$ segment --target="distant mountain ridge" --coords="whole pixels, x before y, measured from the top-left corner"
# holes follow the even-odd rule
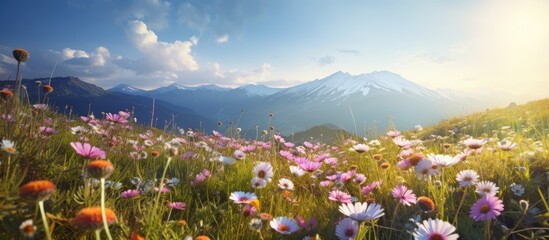
[[[55,90],[48,95],[47,100],[51,107],[56,108],[63,109],[67,106],[73,108],[73,114],[82,115],[87,115],[90,110],[97,116],[102,112],[109,113],[107,112],[116,113],[119,111],[133,111],[139,123],[150,125],[153,102],[151,98],[135,95],[131,95],[107,91],[95,85],[83,81],[75,77],[56,77],[51,79],[51,84]],[[155,102],[155,110],[154,118],[155,126],[163,129],[164,123],[171,123],[173,118],[179,127],[188,128],[194,128],[211,129],[215,126],[214,122],[207,118],[199,115],[189,108],[178,106],[159,100]],[[37,86],[36,81],[41,81],[43,85],[48,83],[50,79],[42,78],[36,79],[23,79],[22,85],[26,87],[31,102],[36,103],[41,86]],[[0,81],[0,86],[14,86],[14,81]],[[45,94],[41,91],[41,102]]]
[[[371,73],[355,75],[343,72],[337,72],[326,77],[287,88],[273,88],[261,85],[248,84],[235,88],[226,88],[211,84],[199,86],[185,86],[174,83],[170,85],[151,90],[144,90],[125,84],[120,84],[106,91],[92,84],[85,83],[76,78],[68,77],[69,81],[59,81],[66,78],[54,78],[52,84],[55,89],[49,99],[59,107],[68,104],[87,110],[87,98],[92,98],[94,106],[101,106],[104,112],[121,110],[129,108],[133,105],[139,105],[140,118],[149,121],[153,97],[157,100],[159,123],[172,120],[170,112],[179,114],[182,118],[178,120],[182,127],[201,127],[206,130],[216,128],[216,122],[225,123],[224,127],[230,126],[242,128],[243,132],[255,132],[256,127],[261,130],[274,127],[276,131],[286,135],[303,131],[318,126],[328,124],[354,134],[362,135],[371,129],[385,129],[389,123],[394,124],[400,129],[411,128],[417,124],[426,125],[437,122],[442,119],[457,116],[489,107],[490,101],[451,91],[434,91],[410,81],[395,73],[387,71],[377,71]],[[36,92],[33,80],[24,80],[31,95]]]

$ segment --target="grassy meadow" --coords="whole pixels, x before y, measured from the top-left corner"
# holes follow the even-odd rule
[[[220,125],[217,131],[205,132],[195,129],[153,129],[133,123],[132,113],[123,111],[116,113],[97,113],[93,116],[74,116],[51,111],[47,105],[29,104],[3,90],[0,102],[0,138],[2,142],[0,153],[0,239],[458,239],[496,239],[541,239],[548,236],[549,140],[549,100],[541,100],[522,105],[476,113],[466,117],[447,120],[437,125],[399,132],[393,127],[375,139],[341,138],[334,143],[312,142],[294,143],[269,128],[260,133],[257,139],[239,138],[240,129]]]

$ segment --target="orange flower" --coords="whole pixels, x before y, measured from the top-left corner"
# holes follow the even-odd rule
[[[261,220],[264,221],[268,221],[272,219],[272,215],[268,213],[261,213],[260,216]]]
[[[388,162],[384,162],[379,166],[383,169],[386,169],[390,167],[390,164]]]
[[[176,222],[178,223],[176,224],[183,226],[187,225],[187,222],[184,220],[180,220]]]
[[[198,236],[194,239],[197,240],[210,240],[210,238],[206,236],[202,235]]]
[[[29,54],[26,50],[18,48],[17,48],[11,53],[13,53],[13,57],[19,62],[24,62],[29,59]]]
[[[141,236],[137,233],[136,232],[132,232],[130,238],[130,240],[145,240],[145,238]]]
[[[158,151],[152,151],[151,154],[154,158],[155,157],[159,155],[161,153]]]
[[[77,214],[72,220],[72,223],[77,227],[86,230],[95,229],[99,228],[103,226],[103,222],[102,218],[101,209],[100,207],[92,207],[90,208],[85,208],[80,210]],[[107,222],[109,225],[113,224],[116,220],[115,212],[107,208],[105,210]]]
[[[421,210],[426,211],[434,211],[435,209],[435,204],[433,200],[428,197],[424,196],[421,196],[417,198],[417,203],[415,204],[419,206]]]
[[[420,160],[424,158],[424,155],[421,153],[416,153],[412,155],[409,159],[409,161],[412,166],[416,166]]]
[[[377,202],[376,201],[376,199],[374,198],[369,198],[365,200],[367,201],[365,202],[369,203],[369,204]]]
[[[443,146],[446,150],[447,149],[451,147],[451,144],[447,143],[444,143]]]
[[[355,170],[359,167],[358,166],[354,164],[350,166],[350,170]]]
[[[260,209],[260,203],[258,199],[255,199],[251,201],[247,204],[249,204],[255,207],[257,210],[258,212]]]
[[[107,178],[113,173],[114,169],[112,163],[106,160],[95,160],[87,164],[86,169],[87,174],[94,178],[100,179],[101,178]]]
[[[46,180],[39,180],[37,181],[33,181],[29,182],[22,186],[19,190],[19,195],[23,198],[30,199],[28,200],[35,201],[43,201],[48,199],[53,193],[56,187],[55,184],[50,181]]]
[[[382,155],[380,154],[375,154],[374,153],[373,158],[378,161],[382,159]]]
[[[50,93],[54,90],[52,86],[50,85],[44,85],[43,88],[44,92],[49,93]]]
[[[4,98],[14,97],[12,96],[14,95],[12,91],[7,88],[3,88],[0,92],[1,96]]]

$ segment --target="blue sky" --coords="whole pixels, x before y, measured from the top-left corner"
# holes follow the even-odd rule
[[[271,86],[289,86],[324,77],[336,71],[358,74],[381,70],[393,71],[412,81],[432,89],[441,88],[504,91],[541,97],[548,96],[545,86],[549,85],[549,1],[541,0],[514,1],[510,0],[416,1],[290,1],[237,0],[189,1],[148,0],[127,1],[103,0],[79,0],[33,1],[5,0],[0,3],[0,24],[3,32],[0,38],[0,79],[15,73],[15,64],[11,56],[11,50],[17,47],[30,51],[30,60],[23,66],[23,77],[28,78],[49,76],[54,64],[59,62],[54,75],[59,76],[73,75],[103,87],[111,87],[119,83],[125,83],[144,88],[153,88],[176,82],[185,85],[195,85],[209,83],[233,87],[248,83],[259,83]]]

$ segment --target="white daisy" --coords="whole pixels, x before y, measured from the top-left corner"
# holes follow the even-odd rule
[[[497,187],[495,183],[488,181],[481,181],[476,184],[476,193],[477,193],[482,196],[487,195],[491,195],[493,196],[497,194],[499,189],[499,187]]]
[[[345,215],[355,220],[360,221],[367,221],[379,218],[384,215],[384,210],[378,203],[373,203],[369,205],[365,202],[363,203],[358,202],[354,203],[344,203],[339,207],[339,211]]]
[[[259,162],[261,163],[256,164],[252,171],[257,177],[263,179],[268,182],[270,182],[271,181],[274,174],[273,172],[273,168],[271,164],[267,162]]]
[[[471,186],[476,184],[479,178],[479,176],[477,172],[473,170],[463,170],[459,172],[456,177],[456,181],[458,181],[461,188],[462,187]]]
[[[438,219],[433,220],[429,218],[428,220],[424,220],[422,224],[418,224],[418,228],[414,231],[413,235],[416,240],[429,240],[433,239],[448,240],[457,240],[459,236],[457,233],[454,233],[456,229],[453,225],[448,222]]]
[[[285,235],[290,234],[300,229],[297,223],[294,219],[286,217],[277,217],[270,221],[270,226],[276,231],[280,233]]]
[[[248,203],[258,198],[257,197],[254,193],[248,192],[238,191],[236,192],[232,192],[229,198],[230,199],[237,203],[241,204],[242,203]]]
[[[292,191],[294,190],[294,186],[293,182],[289,179],[285,178],[281,178],[279,181],[278,185],[279,189],[284,190],[288,190]]]
[[[359,225],[358,222],[350,218],[346,218],[340,221],[339,221],[336,227],[336,236],[341,240],[354,240],[357,235],[359,229]]]
[[[2,140],[0,148],[1,149],[5,152],[10,155],[14,155],[18,153],[18,152],[14,145],[14,142],[13,142],[9,140],[5,139],[3,140]]]
[[[300,177],[302,176],[307,172],[305,171],[301,168],[298,166],[290,166],[290,172],[296,177]]]

